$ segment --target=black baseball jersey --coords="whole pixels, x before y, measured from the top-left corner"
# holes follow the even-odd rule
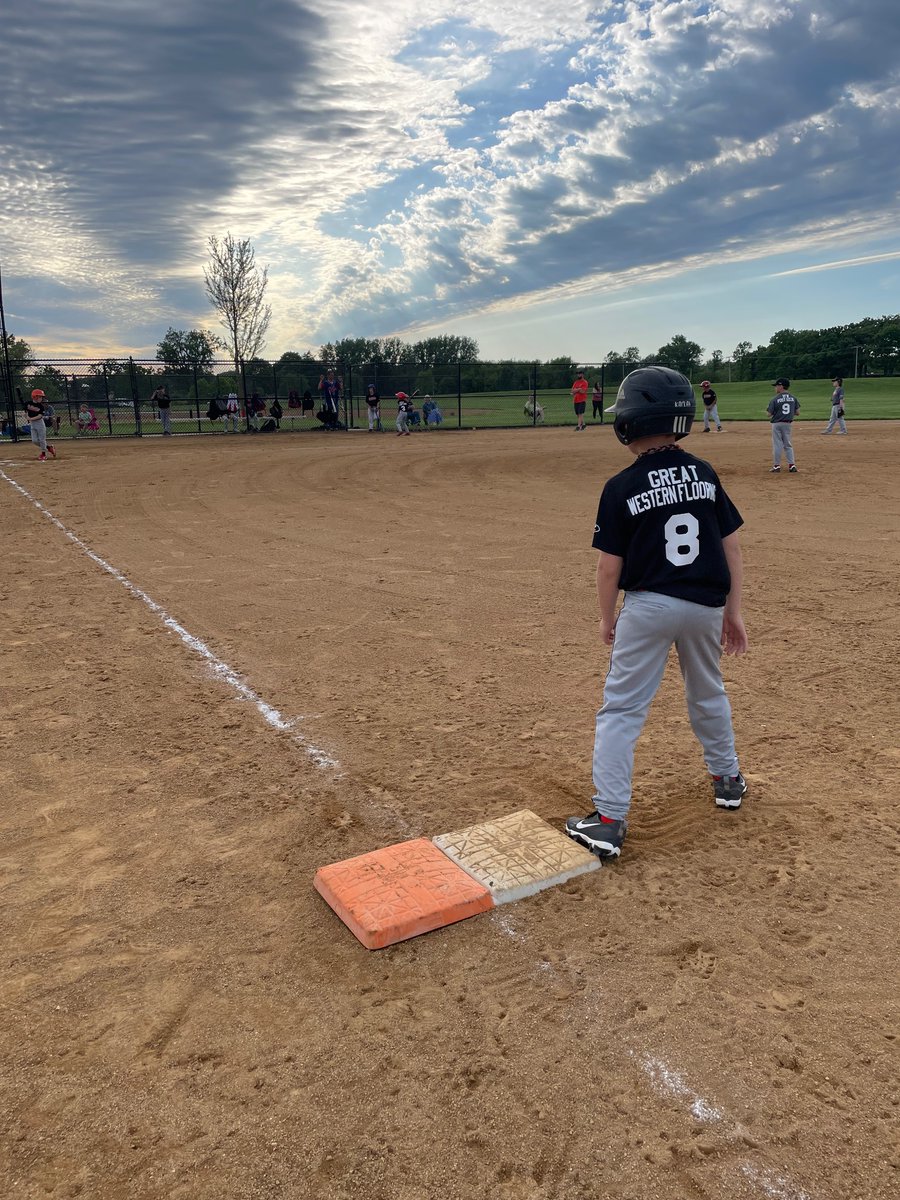
[[[743,519],[727,495],[711,465],[675,446],[644,455],[607,482],[601,495],[593,540],[593,548],[624,559],[619,585],[623,591],[653,591],[710,607],[723,606],[732,583],[721,541],[743,525]]]
[[[703,390],[701,395],[702,401],[705,407],[711,407],[717,405],[717,393],[711,388]]]

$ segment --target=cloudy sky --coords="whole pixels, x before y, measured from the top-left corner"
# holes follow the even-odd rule
[[[9,8],[0,22],[0,258],[8,329],[45,354],[151,353],[167,328],[217,327],[202,284],[207,237],[228,232],[252,240],[260,264],[269,264],[270,356],[340,337],[458,333],[476,337],[485,357],[575,357],[589,362],[631,344],[648,354],[678,332],[727,355],[739,341],[765,342],[777,328],[824,326],[900,310],[900,3],[896,0],[455,0],[157,0],[35,0]]]

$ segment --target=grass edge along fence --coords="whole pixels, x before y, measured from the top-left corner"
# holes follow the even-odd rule
[[[37,360],[11,381],[3,379],[7,416],[3,431],[12,441],[27,436],[23,406],[33,387],[41,387],[55,411],[53,436],[98,438],[155,436],[164,432],[159,412],[152,400],[153,390],[165,383],[171,399],[171,424],[174,435],[225,433],[222,413],[212,417],[210,405],[234,392],[239,396],[239,430],[254,431],[255,423],[249,402],[256,394],[268,408],[277,399],[283,410],[281,429],[311,432],[325,429],[316,415],[321,406],[319,383],[329,364],[298,356],[296,360],[241,363],[215,362],[205,371],[194,366],[176,371],[155,359],[97,363],[86,360]],[[402,391],[412,397],[418,413],[426,396],[438,404],[442,429],[516,428],[575,425],[571,388],[577,369],[583,369],[589,384],[587,422],[609,422],[601,410],[612,404],[627,364],[545,364],[520,362],[478,363],[441,365],[399,364],[337,365],[334,370],[341,383],[340,430],[369,429],[364,391],[371,382],[381,396],[381,427],[390,432],[396,417],[396,393]],[[866,377],[845,381],[847,419],[895,419],[900,416],[900,377]],[[769,382],[715,383],[723,420],[766,420],[766,406],[773,393]],[[827,420],[830,410],[831,380],[795,380],[791,389],[801,402],[800,420]],[[86,428],[76,415],[83,401],[94,417]],[[595,386],[599,386],[601,412],[595,414],[591,399]],[[420,415],[413,429],[425,427]],[[697,380],[698,418],[702,417]],[[308,394],[307,408],[302,407],[304,393]]]

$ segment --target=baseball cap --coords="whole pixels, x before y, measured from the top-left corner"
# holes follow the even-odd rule
[[[700,386],[705,389],[710,387],[711,386],[710,381],[706,380],[707,381],[702,381]]]
[[[790,380],[784,377],[780,377],[773,382],[772,386],[780,386],[786,389],[790,387]]]

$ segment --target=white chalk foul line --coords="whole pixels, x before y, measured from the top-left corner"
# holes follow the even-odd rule
[[[336,759],[293,730],[298,718],[289,720],[257,694],[240,676],[236,671],[221,659],[200,639],[194,636],[149,595],[129,580],[124,574],[101,557],[13,478],[0,468],[0,476],[25,498],[90,559],[115,579],[132,595],[143,603],[162,621],[163,625],[178,636],[184,644],[206,661],[216,675],[242,699],[253,704],[268,724],[277,730],[291,733],[292,738],[305,752],[312,762],[323,769],[338,770],[340,765]]]
[[[688,1084],[682,1072],[671,1067],[659,1058],[645,1054],[639,1055],[629,1049],[628,1054],[637,1061],[658,1094],[688,1103],[693,1118],[698,1122],[706,1124],[721,1124],[726,1134],[732,1138],[739,1137],[740,1127],[725,1111],[694,1091]],[[745,1161],[738,1168],[742,1176],[758,1191],[772,1200],[811,1200],[809,1194],[784,1175],[765,1167],[758,1168]]]

